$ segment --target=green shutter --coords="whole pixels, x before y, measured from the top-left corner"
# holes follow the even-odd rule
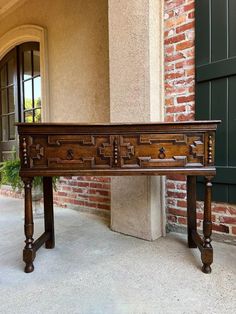
[[[196,0],[196,120],[209,119],[221,119],[222,123],[217,130],[216,141],[216,158],[217,174],[214,180],[213,196],[213,200],[223,202],[236,203],[236,34],[236,0]],[[199,183],[199,198],[202,199],[202,194],[203,190],[202,183]]]

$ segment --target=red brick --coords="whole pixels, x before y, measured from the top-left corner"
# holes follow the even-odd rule
[[[174,51],[174,45],[170,45],[172,46],[166,46],[165,49],[165,55],[172,55]]]
[[[65,192],[59,191],[56,193],[60,196],[67,196],[67,193]]]
[[[203,218],[204,216],[202,212],[197,212],[197,219],[203,220]]]
[[[195,12],[190,12],[188,15],[189,20],[190,19],[194,19],[195,17]]]
[[[189,93],[191,94],[195,93],[195,86],[190,86],[188,90]]]
[[[175,73],[170,73],[169,75],[169,73],[165,75],[165,79],[175,79],[183,76],[183,73],[181,72],[173,72]]]
[[[177,200],[177,205],[178,207],[182,207],[186,208],[187,206],[187,201],[185,200]]]
[[[185,41],[185,34],[179,34],[181,35],[174,36],[169,38],[164,41],[164,44],[167,45],[183,41],[184,39]]]
[[[194,114],[192,113],[188,113],[190,114],[181,114],[176,117],[177,119],[177,121],[193,121],[194,119]]]
[[[167,191],[167,195],[170,197],[178,198],[182,199],[180,198],[185,198],[186,194],[182,192],[174,191],[176,192],[172,191]]]
[[[184,6],[184,11],[187,12],[185,11],[190,11],[194,9],[195,7],[195,3],[193,2],[189,4]]]
[[[177,220],[179,224],[186,225],[187,223],[187,219],[183,217],[178,217],[178,219]]]
[[[166,5],[166,10],[170,10],[181,6],[181,5],[185,3],[185,0],[172,0],[168,2],[166,1],[168,3],[164,4]]]
[[[225,225],[219,224],[214,224],[213,222],[212,227],[212,229],[219,232],[225,233],[229,233],[229,227]]]
[[[236,217],[224,216],[220,216],[222,217],[219,217],[220,222],[228,224],[236,224]]]
[[[90,194],[93,194],[105,196],[109,196],[110,195],[110,191],[106,190],[91,189],[87,192]]]
[[[173,105],[173,98],[169,99],[165,99],[165,105],[168,106]]]
[[[194,42],[190,40],[188,41],[182,42],[176,45],[176,50],[178,51],[182,51],[186,49],[190,48],[194,46]]]
[[[110,205],[106,204],[99,204],[98,202],[97,207],[97,208],[106,210],[110,210]]]
[[[165,116],[165,122],[174,122],[174,117],[172,116]]]
[[[178,97],[177,100],[178,103],[184,103],[194,101],[195,97],[194,95],[188,95],[190,96],[186,96]]]
[[[166,187],[169,189],[175,189],[175,183],[171,182],[167,182]]]
[[[194,24],[195,24],[194,22],[190,22],[190,23],[185,24],[176,28],[176,33],[180,33],[185,32],[185,31],[190,29],[194,29]]]
[[[65,185],[63,185],[62,188],[63,191],[72,191],[72,187]]]
[[[186,75],[189,76],[194,76],[195,74],[195,69],[193,68],[191,69],[186,70]]]
[[[83,202],[85,201],[77,200],[75,198],[74,203],[75,205],[84,206],[85,203]]]
[[[88,187],[89,185],[89,183],[87,182],[81,182],[77,181],[75,184],[75,186],[84,187]]]
[[[104,203],[105,203],[109,201],[111,199],[108,198],[96,196],[89,196],[89,201],[101,203],[99,202]]]
[[[84,202],[84,206],[88,207],[97,208],[97,204],[95,203],[88,202]]]
[[[228,212],[233,215],[236,215],[236,205],[235,207],[229,206],[228,205],[227,210]]]
[[[215,212],[220,213],[224,213],[224,215],[227,211],[227,207],[225,206],[212,206],[212,210]]]
[[[183,210],[170,207],[169,209],[168,207],[168,213],[173,215],[178,216],[186,217],[187,215],[187,214],[186,210]]]
[[[184,59],[184,57],[183,53],[179,53],[181,52],[174,54],[171,56],[169,56],[165,57],[165,61],[166,63],[175,61],[180,59]]]
[[[236,235],[236,227],[234,225],[232,228],[232,234]]]
[[[186,181],[186,176],[178,174],[171,174],[170,176],[169,174],[167,178],[171,180],[182,181]]]
[[[175,27],[186,22],[186,18],[183,14],[182,16],[179,16],[171,18],[165,21],[165,25],[166,29],[170,28],[174,26]]]
[[[182,86],[183,84],[187,87],[189,87],[188,84],[194,84],[194,79],[192,78],[187,78],[183,77],[182,79],[178,81],[179,80],[175,81],[175,85],[177,86],[178,84]]]
[[[109,189],[110,187],[111,186],[107,184],[97,183],[92,182],[88,185],[92,188],[105,189]]]
[[[72,191],[78,193],[86,193],[87,191],[87,189],[78,188],[76,187],[72,187]]]
[[[181,112],[185,112],[186,110],[186,106],[184,105],[182,106],[177,106],[167,107],[166,109],[166,113],[174,113],[179,112],[177,113]]]

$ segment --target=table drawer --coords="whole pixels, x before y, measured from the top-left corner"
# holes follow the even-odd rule
[[[209,139],[209,133],[201,133],[177,134],[176,133],[170,134],[152,134],[106,135],[97,134],[91,135],[82,134],[68,135],[53,135],[21,136],[20,140],[23,154],[22,159],[24,163],[23,167],[35,168],[64,169],[99,169],[122,168],[139,168],[174,167],[203,166],[214,162],[211,153],[215,148],[209,146],[215,142]],[[212,133],[211,137],[215,136]]]
[[[204,166],[205,162],[205,136],[203,132],[202,134],[141,134],[137,136],[120,136],[120,146],[121,168],[131,168],[138,167],[142,168],[165,167],[185,167],[194,165],[195,166]]]

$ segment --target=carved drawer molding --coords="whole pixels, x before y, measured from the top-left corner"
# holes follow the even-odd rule
[[[172,133],[165,134],[152,133],[120,135],[93,134],[91,135],[83,134],[69,135],[65,134],[59,135],[34,135],[21,137],[21,143],[23,150],[24,167],[28,167],[38,169],[42,168],[55,169],[110,169],[114,168],[129,169],[145,169],[163,167],[190,167],[188,166],[202,167],[207,164],[212,164],[214,160],[213,152],[214,148],[214,138],[212,134],[207,136],[202,132],[180,134]]]

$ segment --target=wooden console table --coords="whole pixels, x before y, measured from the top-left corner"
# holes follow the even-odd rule
[[[20,140],[20,152],[21,166],[20,175],[24,183],[25,193],[25,233],[26,239],[23,254],[23,259],[26,264],[24,271],[28,273],[34,270],[33,262],[35,258],[37,250],[45,243],[46,248],[52,249],[55,243],[54,236],[53,199],[52,176],[72,176],[76,175],[91,176],[158,175],[182,174],[187,176],[187,209],[188,231],[188,244],[190,248],[200,248],[203,266],[202,271],[210,274],[213,257],[213,250],[211,244],[212,223],[211,218],[211,193],[212,185],[211,181],[216,172],[214,164],[215,136],[217,125],[221,121],[196,121],[194,122],[167,123],[117,124],[52,124],[46,123],[38,124],[17,123]],[[34,176],[43,176],[45,231],[37,240],[33,239],[34,228],[32,208],[32,197],[31,190]],[[204,204],[203,239],[197,234],[196,216],[196,176],[205,176],[205,197]]]

